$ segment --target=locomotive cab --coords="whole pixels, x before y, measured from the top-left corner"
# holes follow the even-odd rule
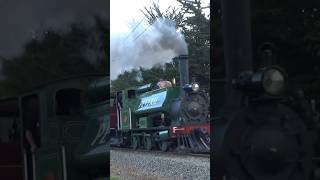
[[[88,97],[85,92],[91,82],[103,75],[92,75],[85,75],[73,77],[55,81],[22,93],[19,97],[21,112],[21,118],[24,134],[31,126],[31,133],[37,145],[36,149],[30,152],[30,140],[23,144],[25,151],[25,167],[27,171],[25,176],[29,179],[35,178],[40,179],[50,178],[65,179],[86,179],[86,176],[92,171],[79,171],[79,166],[77,162],[78,145],[85,141],[82,136],[89,118],[85,117],[85,108],[83,105]],[[27,139],[26,135],[22,135],[23,139]]]
[[[100,177],[106,177],[106,162],[109,156],[107,142],[107,135],[109,132],[108,109],[109,103],[107,93],[107,84],[100,88],[101,84],[105,84],[108,80],[97,81],[94,85],[98,87],[92,89],[100,91],[92,93],[99,96],[93,98],[85,93],[89,85],[92,81],[105,76],[105,74],[86,74],[50,82],[21,93],[13,98],[4,99],[0,100],[0,141],[0,175],[2,179],[10,179],[14,180],[27,179],[74,179],[85,180]],[[86,125],[90,133],[83,134]],[[82,105],[86,102],[90,102],[87,107]]]

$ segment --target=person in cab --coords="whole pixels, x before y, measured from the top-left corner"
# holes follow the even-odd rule
[[[172,83],[169,81],[161,79],[159,79],[159,82],[157,84],[160,89],[165,88],[167,88],[172,87]]]

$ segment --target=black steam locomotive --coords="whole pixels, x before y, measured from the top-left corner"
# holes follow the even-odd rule
[[[319,94],[312,85],[320,82],[318,77],[313,77],[318,73],[310,71],[316,66],[316,61],[309,61],[308,65],[296,62],[290,62],[298,66],[304,65],[309,67],[309,71],[292,71],[292,64],[271,58],[264,61],[257,59],[252,60],[251,42],[250,11],[250,0],[236,1],[221,1],[222,9],[224,36],[224,45],[226,76],[223,86],[224,97],[222,109],[214,109],[214,113],[220,111],[219,115],[215,114],[213,125],[214,158],[213,177],[216,180],[224,179],[235,180],[306,180],[319,178],[319,152],[318,134],[319,114],[316,105],[319,100]],[[264,43],[262,52],[272,56],[275,49],[268,43]],[[253,63],[260,61],[260,67],[254,69]],[[222,84],[213,82],[213,88],[218,87]],[[212,94],[213,98],[221,96],[221,94]]]

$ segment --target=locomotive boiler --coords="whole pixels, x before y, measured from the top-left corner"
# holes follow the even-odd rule
[[[210,144],[209,109],[209,101],[206,93],[200,89],[199,84],[195,82],[189,83],[188,64],[188,58],[185,54],[176,58],[179,60],[180,82],[179,86],[174,85],[162,88],[155,83],[151,83],[140,87],[127,89],[116,93],[113,105],[113,114],[111,111],[111,144],[121,146],[131,147],[135,149],[142,148],[149,150],[158,148],[164,151],[171,149],[176,149],[197,152],[209,152],[210,148]]]

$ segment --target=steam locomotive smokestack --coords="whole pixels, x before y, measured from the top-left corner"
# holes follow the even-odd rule
[[[233,110],[241,107],[241,93],[232,87],[232,80],[238,77],[239,74],[244,71],[252,70],[252,57],[251,32],[250,11],[251,13],[250,4],[250,0],[223,0],[222,2],[221,0],[222,10],[223,32],[225,61],[226,67],[226,83],[226,109]]]
[[[188,62],[188,55],[181,55],[175,58],[178,59],[179,63],[179,67],[180,79],[180,85],[181,87],[188,83],[189,83],[189,74],[188,67],[189,69]]]
[[[225,96],[223,112],[224,119],[230,122],[233,120],[240,120],[235,118],[235,114],[242,106],[242,96],[241,92],[235,89],[232,84],[232,80],[238,77],[241,72],[245,71],[252,70],[251,24],[250,20],[251,16],[250,0],[225,0],[221,1],[223,37],[226,73],[226,77]],[[212,124],[215,128],[213,137],[215,137],[215,141],[214,148],[216,168],[212,179],[221,179],[228,172],[232,178],[236,171],[234,167],[227,169],[227,163],[232,163],[224,149],[224,144],[226,141],[225,135],[228,129],[229,123],[225,121],[212,121]]]

